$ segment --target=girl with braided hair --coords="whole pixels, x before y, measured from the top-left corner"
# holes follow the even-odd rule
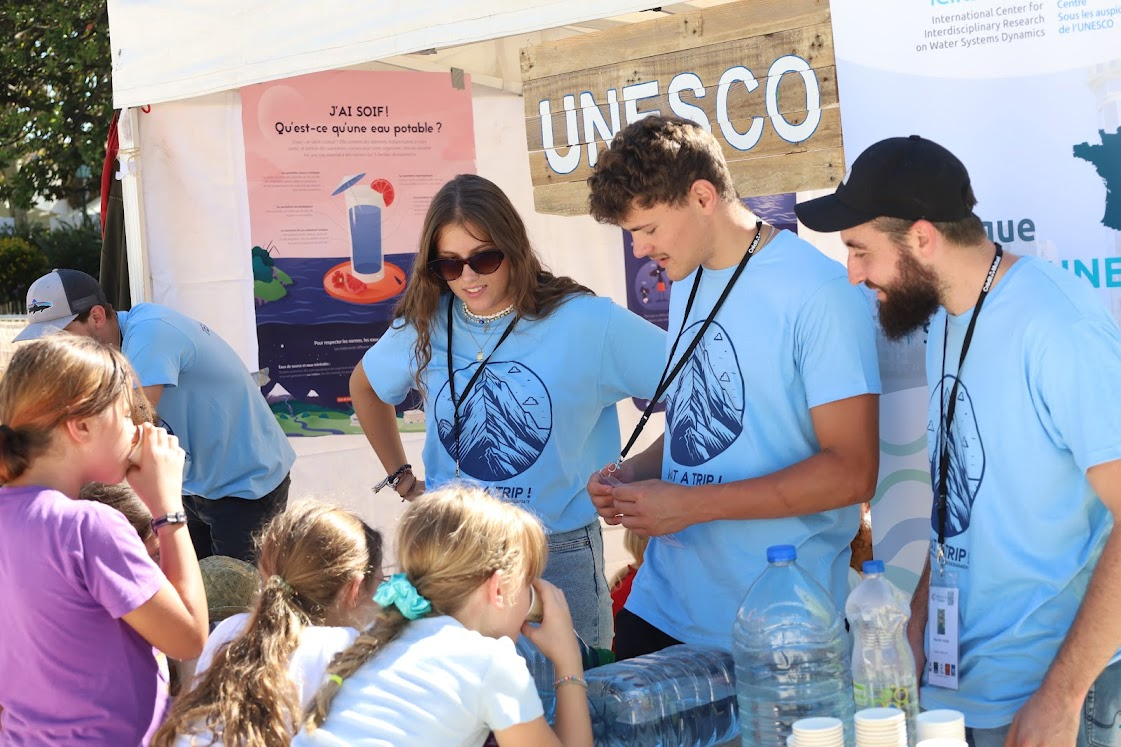
[[[215,629],[199,661],[193,690],[177,698],[168,719],[154,737],[152,747],[221,747],[273,747],[288,744],[332,657],[349,646],[377,611],[371,597],[381,579],[382,537],[350,512],[315,501],[305,501],[272,518],[257,540],[258,566],[264,583],[252,611],[231,616]]]
[[[592,735],[578,644],[563,593],[539,577],[546,563],[547,547],[544,530],[533,516],[476,488],[457,484],[419,497],[403,514],[397,531],[397,548],[401,571],[381,584],[374,599],[383,608],[376,622],[333,661],[294,747],[361,745],[480,747],[492,730],[500,747],[592,747]],[[521,631],[553,662],[558,679],[556,731],[549,728],[531,675],[512,642]],[[539,628],[525,622],[534,594],[541,597],[543,618]]]

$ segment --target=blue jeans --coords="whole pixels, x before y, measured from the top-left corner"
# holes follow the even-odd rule
[[[610,593],[604,571],[604,555],[602,530],[598,520],[580,529],[548,536],[548,562],[542,577],[563,591],[570,609],[576,632],[585,643],[595,648],[610,649],[614,633]]]
[[[1121,661],[1106,668],[1095,681],[1085,699],[1075,747],[1121,747]],[[971,747],[1003,747],[1004,739],[1010,729],[1010,725],[989,729],[967,729],[967,740]],[[1056,745],[1053,747],[1069,747],[1064,745]]]

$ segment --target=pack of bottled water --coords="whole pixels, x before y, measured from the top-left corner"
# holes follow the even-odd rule
[[[676,645],[658,652],[600,667],[586,674],[595,745],[599,747],[713,747],[736,739],[739,732],[733,661],[730,653],[711,647],[691,645]]]

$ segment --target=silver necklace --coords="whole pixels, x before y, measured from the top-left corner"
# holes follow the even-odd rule
[[[471,325],[467,325],[467,329],[478,350],[476,357],[476,360],[480,362],[484,360],[484,351],[486,343],[489,343],[490,337],[491,336],[484,328],[484,333],[486,336],[484,343],[480,343],[478,339],[471,328]]]
[[[499,312],[489,315],[480,315],[472,313],[464,301],[462,307],[465,317],[468,322],[467,329],[477,348],[476,360],[480,362],[484,360],[485,345],[489,342],[491,335],[489,328],[490,324],[495,321],[509,315],[515,310],[512,304]],[[480,343],[474,332],[472,323],[482,325],[482,332],[486,336],[484,342]]]

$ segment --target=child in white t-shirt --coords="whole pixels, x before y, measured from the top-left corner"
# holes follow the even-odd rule
[[[264,583],[253,610],[227,618],[213,631],[198,662],[194,689],[177,699],[168,718],[152,740],[152,747],[189,747],[199,745],[254,747],[287,744],[316,692],[331,659],[354,642],[359,630],[373,619],[377,609],[371,597],[381,579],[382,537],[351,512],[314,501],[305,501],[272,518],[257,541],[258,564]]]
[[[480,489],[458,485],[421,496],[403,513],[396,538],[401,572],[382,583],[374,599],[383,609],[376,623],[333,662],[303,730],[292,743],[294,747],[336,747],[343,745],[479,747],[493,730],[500,747],[592,747],[592,735],[581,662],[570,613],[561,591],[539,578],[548,554],[545,533],[536,519],[518,507],[498,501]],[[512,642],[521,631],[553,662],[558,677],[556,732],[549,728],[532,677]],[[541,598],[543,619],[539,628],[525,622],[535,594]]]

